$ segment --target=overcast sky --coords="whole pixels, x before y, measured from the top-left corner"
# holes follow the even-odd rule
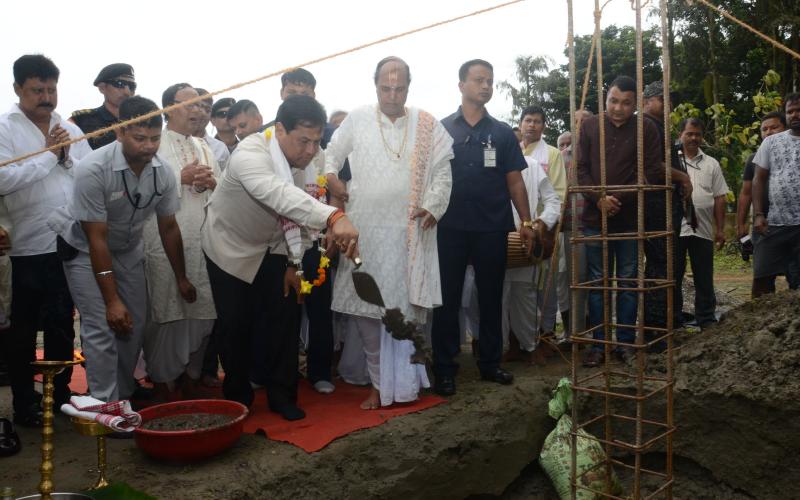
[[[70,2],[46,0],[37,2],[8,2],[0,52],[0,70],[5,77],[0,100],[3,112],[18,100],[13,92],[13,60],[26,53],[41,53],[51,58],[61,70],[58,112],[66,117],[74,110],[99,106],[103,99],[92,83],[102,66],[121,61],[134,65],[139,94],[160,103],[163,90],[171,84],[183,81],[212,91],[370,41],[500,3],[492,0],[434,0],[244,1],[194,2],[142,0],[127,2],[85,0]],[[567,30],[566,1],[530,0],[308,67],[317,79],[317,97],[328,112],[376,102],[372,77],[377,61],[388,55],[400,56],[409,63],[412,75],[408,104],[426,109],[441,119],[454,111],[460,103],[457,72],[464,60],[483,57],[495,66],[495,82],[514,78],[514,59],[521,55],[547,55],[564,64]],[[224,95],[255,100],[266,120],[273,117],[279,103],[280,78],[273,78]],[[628,0],[612,0],[604,11],[603,24],[634,25],[635,19]],[[593,0],[575,0],[576,35],[593,32]],[[496,90],[488,107],[491,114],[502,119],[510,114],[510,98]]]

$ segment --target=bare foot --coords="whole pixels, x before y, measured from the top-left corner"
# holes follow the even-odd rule
[[[374,410],[380,408],[380,394],[378,390],[371,386],[369,397],[365,401],[361,403],[360,408],[366,410]]]

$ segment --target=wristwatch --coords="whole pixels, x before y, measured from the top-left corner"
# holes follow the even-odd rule
[[[522,221],[522,227],[527,227],[532,229],[534,225],[533,221],[532,220]]]

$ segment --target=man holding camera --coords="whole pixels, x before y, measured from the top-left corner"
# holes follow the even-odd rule
[[[697,118],[687,118],[681,122],[680,137],[688,173],[693,187],[692,196],[696,225],[690,219],[690,214],[686,215],[682,221],[677,253],[676,285],[678,293],[677,310],[681,311],[683,304],[682,284],[686,268],[686,254],[690,258],[696,292],[695,297],[695,317],[698,325],[703,329],[716,322],[715,314],[716,302],[713,280],[713,263],[714,245],[719,251],[725,242],[724,231],[726,195],[729,190],[718,161],[704,153],[700,147],[703,140],[704,127],[702,121]]]

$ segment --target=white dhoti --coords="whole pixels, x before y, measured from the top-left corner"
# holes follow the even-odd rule
[[[388,333],[380,320],[356,316],[352,316],[351,320],[355,325],[360,338],[363,344],[370,380],[374,388],[380,392],[381,406],[387,406],[395,402],[409,402],[418,399],[419,389],[430,387],[429,380],[424,365],[409,363],[410,357],[416,352],[411,340],[396,340]]]
[[[512,331],[518,340],[522,350],[529,352],[534,351],[538,344],[539,338],[538,304],[539,292],[533,281],[529,282],[513,281],[506,278],[503,289],[503,303],[502,328],[504,340],[508,339],[509,332]]]
[[[144,339],[144,350],[148,373],[153,382],[160,383],[169,383],[174,381],[186,372],[189,377],[196,380],[200,378],[205,348],[214,325],[214,320],[194,319],[182,320],[159,324],[150,322],[147,327]]]

